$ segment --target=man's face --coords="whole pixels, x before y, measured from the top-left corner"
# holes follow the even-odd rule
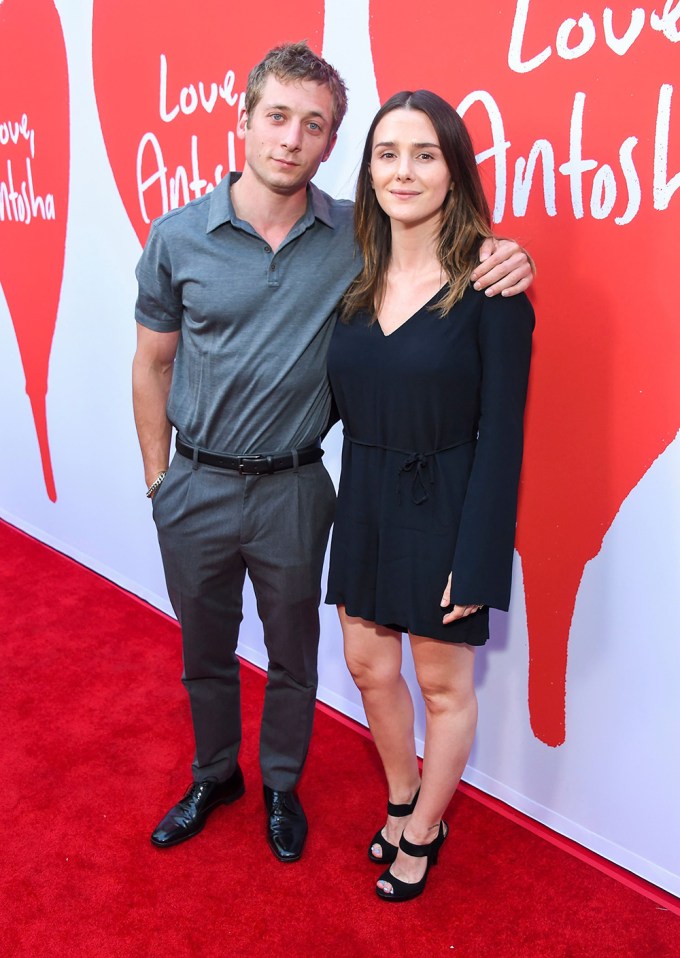
[[[320,164],[328,158],[336,141],[336,135],[332,131],[332,95],[328,86],[309,81],[283,83],[270,75],[267,79],[262,96],[250,114],[242,113],[239,122],[238,133],[245,141],[245,162],[257,179],[273,192],[284,195],[291,195],[306,187],[315,174]]]

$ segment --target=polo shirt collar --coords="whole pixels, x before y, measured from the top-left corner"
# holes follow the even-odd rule
[[[227,222],[240,225],[241,221],[236,216],[231,199],[230,188],[242,175],[238,172],[229,172],[213,190],[210,195],[210,203],[206,231],[208,233]],[[335,228],[335,224],[331,205],[327,196],[312,183],[307,187],[307,211],[303,219],[304,226],[310,226],[313,219],[318,219],[328,227]]]
[[[311,201],[311,206],[314,216],[330,228],[335,228],[335,225],[332,208],[327,195],[320,190],[312,183],[308,188],[308,210]]]

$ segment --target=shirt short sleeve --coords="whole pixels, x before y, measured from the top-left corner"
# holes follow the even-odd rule
[[[156,221],[152,226],[149,236],[136,269],[136,275],[138,283],[138,295],[135,308],[135,318],[138,323],[152,330],[162,332],[174,332],[180,329],[183,312],[181,291],[173,280],[172,264],[170,250]]]

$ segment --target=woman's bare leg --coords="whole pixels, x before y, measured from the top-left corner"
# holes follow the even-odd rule
[[[410,691],[401,674],[402,655],[401,634],[395,631],[357,617],[348,616],[343,606],[338,608],[343,633],[346,663],[361,693],[365,714],[386,774],[390,801],[396,804],[406,804],[411,802],[420,784],[420,778],[413,731],[414,713]],[[382,836],[397,846],[408,817],[388,817]],[[372,849],[377,858],[381,853],[380,846],[374,845]]]
[[[421,790],[416,808],[404,831],[405,837],[415,845],[428,844],[436,838],[441,818],[455,791],[470,754],[477,722],[477,704],[474,686],[474,647],[452,644],[418,636],[410,636],[418,681],[425,702],[426,718],[425,749]],[[426,859],[408,856],[401,850],[390,870],[395,877],[410,883],[420,881],[426,869]],[[389,881],[378,883],[384,890],[391,891]]]

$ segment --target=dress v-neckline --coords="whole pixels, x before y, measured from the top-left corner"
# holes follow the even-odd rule
[[[440,287],[430,299],[416,310],[413,314],[408,317],[401,323],[388,333],[384,331],[379,318],[376,317],[376,322],[382,335],[382,337],[386,339],[391,337],[409,323],[425,309],[429,306],[440,296],[442,292],[448,285],[446,282],[444,285]]]

